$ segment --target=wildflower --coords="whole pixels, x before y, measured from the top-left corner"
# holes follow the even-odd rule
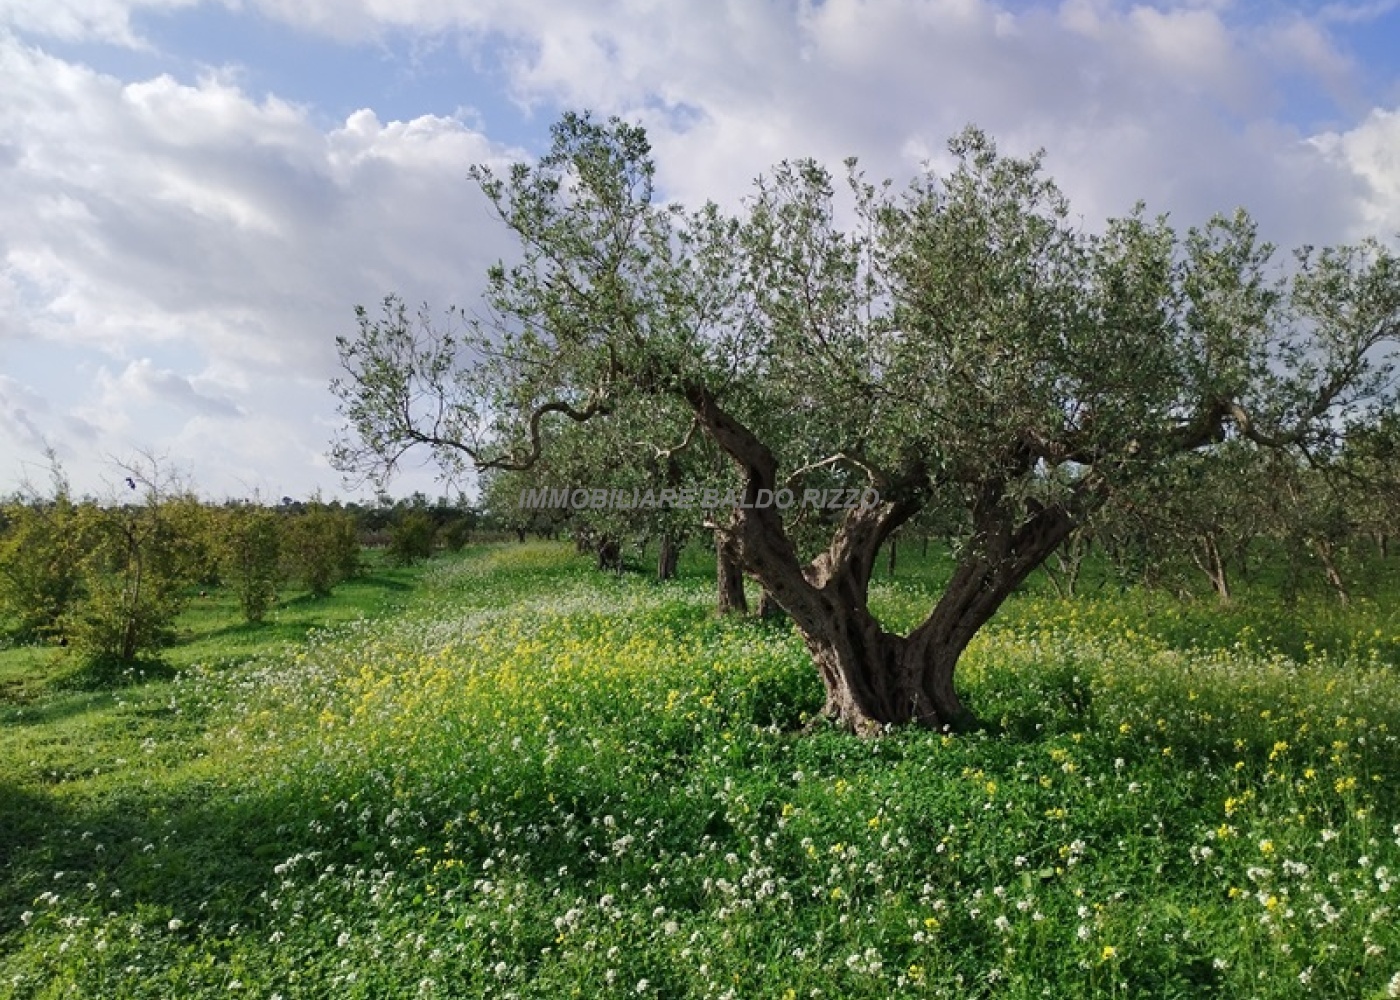
[[[183,921],[178,918],[173,918],[168,921],[167,927],[172,932],[177,931],[184,926]]]
[[[1102,949],[1101,956],[1101,960],[1105,961],[1109,961],[1117,956],[1117,949],[1113,946],[1107,945]]]

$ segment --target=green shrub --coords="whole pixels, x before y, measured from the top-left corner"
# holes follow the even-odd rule
[[[348,514],[321,504],[313,504],[302,514],[293,517],[284,527],[282,542],[285,565],[290,575],[298,579],[316,596],[328,596],[336,584],[359,574],[360,548],[354,521]]]
[[[76,509],[66,495],[61,494],[51,502],[11,505],[4,512],[8,526],[0,538],[0,613],[11,620],[14,636],[23,641],[38,639],[57,630],[59,622],[83,592],[75,531]]]
[[[432,553],[434,538],[434,524],[426,512],[413,510],[403,514],[391,528],[387,555],[393,565],[406,566],[428,559]]]
[[[165,503],[154,497],[145,505],[106,509],[84,507],[74,535],[82,553],[83,598],[66,612],[60,624],[71,645],[86,658],[130,663],[169,644],[174,638],[173,622],[183,605],[182,589],[190,582],[193,563],[188,558],[189,539],[182,536]]]
[[[277,515],[263,507],[244,507],[232,508],[223,514],[224,524],[220,562],[222,575],[236,591],[245,619],[249,622],[260,622],[275,600],[281,578],[282,541]]]

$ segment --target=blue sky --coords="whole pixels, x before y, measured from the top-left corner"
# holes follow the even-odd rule
[[[208,496],[348,495],[323,457],[337,422],[327,383],[335,374],[334,337],[353,330],[353,307],[393,292],[440,307],[473,304],[486,266],[511,248],[466,177],[469,165],[538,155],[561,108],[579,107],[636,119],[649,127],[666,196],[736,205],[754,176],[782,157],[861,158],[869,174],[905,180],[927,160],[938,164],[946,138],[973,120],[1017,153],[1045,147],[1048,165],[1088,227],[1143,200],[1186,226],[1243,203],[1283,246],[1400,235],[1400,2],[1315,3],[918,0],[605,0],[579,5],[557,0],[0,0],[0,313],[0,492],[45,479],[43,449],[54,448],[78,490],[102,493],[120,461],[144,451],[162,455]],[[405,474],[394,491],[436,490],[430,468]]]

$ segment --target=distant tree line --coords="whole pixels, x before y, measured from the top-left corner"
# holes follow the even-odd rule
[[[242,501],[209,504],[152,460],[129,464],[115,495],[102,502],[90,497],[77,499],[56,464],[48,490],[27,489],[0,503],[0,633],[15,643],[45,642],[67,647],[90,661],[126,665],[157,652],[174,641],[174,620],[190,599],[224,587],[236,595],[246,622],[262,622],[287,586],[297,586],[320,598],[363,571],[362,548],[380,547],[391,565],[408,565],[428,558],[439,548],[459,550],[482,524],[477,511],[441,499],[432,505],[420,494],[403,502],[382,496],[374,506],[284,498],[276,505]]]

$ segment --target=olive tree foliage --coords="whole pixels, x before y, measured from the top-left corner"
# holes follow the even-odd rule
[[[52,485],[47,496],[32,487],[0,508],[0,612],[14,637],[24,642],[48,637],[58,632],[62,618],[82,595],[81,552],[78,531],[79,508],[72,501],[68,482],[57,462],[50,456]]]
[[[221,577],[235,590],[244,619],[250,623],[261,622],[278,599],[278,590],[283,578],[281,526],[279,517],[274,511],[257,504],[230,505],[217,513],[219,529],[218,554]]]
[[[1344,461],[1350,475],[1365,499],[1361,506],[1363,528],[1373,536],[1382,557],[1391,555],[1391,538],[1400,528],[1400,413],[1392,413],[1385,416],[1379,423],[1347,437]]]
[[[360,544],[354,520],[350,514],[314,499],[302,513],[292,515],[283,521],[280,545],[283,566],[287,575],[300,581],[315,597],[329,596],[336,585],[357,575],[360,567]]]
[[[208,560],[203,530],[204,508],[176,475],[167,470],[155,456],[145,455],[121,466],[125,481],[107,506],[84,505],[75,528],[82,554],[83,598],[67,611],[60,625],[72,648],[90,661],[127,664],[159,650],[174,641],[174,620],[184,605],[186,588],[199,577]]]
[[[378,320],[361,313],[359,335],[339,343],[346,376],[335,384],[349,428],[333,456],[345,471],[384,475],[409,447],[431,447],[445,466],[526,467],[540,457],[542,428],[564,419],[581,424],[662,398],[684,409],[741,480],[745,502],[721,516],[721,537],[800,629],[826,688],[825,715],[861,734],[895,723],[958,727],[973,721],[954,685],[959,655],[1011,592],[1111,496],[1180,455],[1227,442],[1304,452],[1323,446],[1344,414],[1357,418],[1396,402],[1389,359],[1400,324],[1400,265],[1378,244],[1299,252],[1296,268],[1286,273],[1243,212],[1179,234],[1140,207],[1094,234],[1077,227],[1038,157],[1010,158],[972,127],[950,141],[955,167],[898,189],[867,184],[851,165],[844,203],[828,170],[810,161],[780,164],[756,184],[740,218],[656,204],[649,147],[641,128],[570,113],[555,128],[551,153],[500,176],[480,167],[474,176],[520,244],[519,263],[492,268],[482,312],[447,334],[390,306]],[[899,527],[930,507],[960,526],[954,574],[923,622],[904,635],[889,632],[870,611],[867,591],[880,545]],[[757,503],[768,491],[807,489],[816,478],[877,490],[879,502],[840,512],[814,541],[796,537],[797,514]],[[854,223],[837,225],[843,203]]]

